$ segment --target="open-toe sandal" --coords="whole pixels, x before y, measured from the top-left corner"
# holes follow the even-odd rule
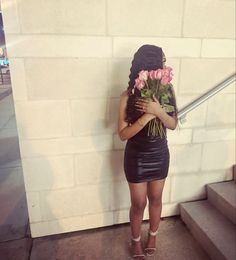
[[[144,250],[147,256],[153,256],[155,254],[156,248],[157,247],[146,247]],[[156,236],[158,232],[158,230],[154,232],[153,233],[150,229],[149,231],[149,235],[152,236]]]
[[[134,259],[140,259],[141,260],[142,259],[143,260],[145,256],[144,254],[133,254],[132,257]],[[136,242],[140,242],[141,236],[140,236],[136,238],[132,238],[132,241]]]

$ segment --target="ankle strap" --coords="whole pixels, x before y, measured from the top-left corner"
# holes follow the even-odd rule
[[[149,234],[152,236],[156,236],[159,231],[157,230],[154,232],[153,233],[150,229],[149,232]]]
[[[132,240],[136,242],[139,242],[141,238],[140,234],[137,238],[133,238],[132,236]]]

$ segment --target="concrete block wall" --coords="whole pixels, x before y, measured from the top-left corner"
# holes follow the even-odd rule
[[[235,40],[235,0],[176,0],[144,0],[140,1],[126,0],[57,1],[1,0],[7,46],[10,64],[15,109],[32,235],[35,237],[128,222],[129,193],[123,170],[123,151],[125,143],[119,140],[116,127],[119,98],[120,94],[127,86],[130,64],[134,53],[143,43],[155,44],[162,47],[166,54],[168,64],[174,68],[175,77],[174,82],[179,109],[235,71]],[[206,195],[204,184],[231,179],[230,167],[234,163],[235,145],[235,88],[233,84],[189,114],[186,123],[174,131],[167,131],[171,157],[169,173],[164,192],[162,217],[179,214],[179,202],[202,198]],[[145,211],[145,219],[149,215]]]

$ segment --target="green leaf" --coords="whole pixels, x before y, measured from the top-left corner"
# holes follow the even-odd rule
[[[141,90],[141,97],[147,98],[151,98],[152,97],[152,93],[154,93],[149,89],[144,88],[142,89]]]
[[[168,114],[168,112],[172,112],[175,111],[174,106],[166,104],[164,104],[164,107],[163,107],[166,113],[167,112]]]

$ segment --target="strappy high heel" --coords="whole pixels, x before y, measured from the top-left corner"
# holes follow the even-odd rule
[[[132,256],[134,259],[139,258],[140,259],[144,259],[145,255],[143,254],[133,254]],[[132,238],[132,241],[136,242],[140,242],[141,238],[140,234],[139,237],[135,238]]]
[[[147,247],[143,250],[145,251],[147,256],[153,256],[156,250],[156,247]],[[153,233],[150,229],[149,231],[149,235],[154,236],[156,236],[158,232],[158,230],[154,232]]]

